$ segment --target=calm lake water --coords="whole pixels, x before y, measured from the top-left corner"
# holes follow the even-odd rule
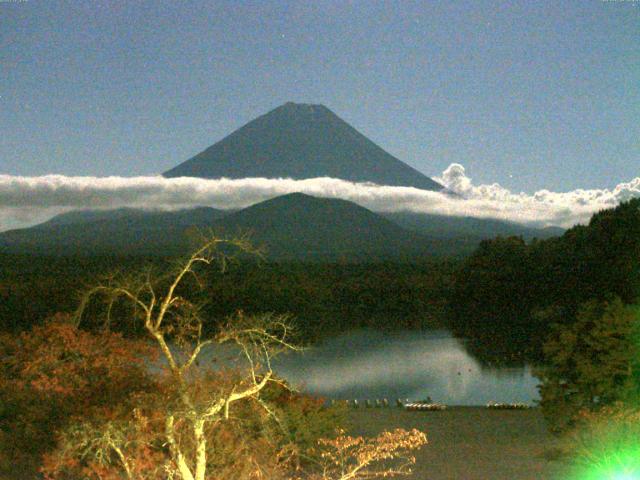
[[[532,403],[539,398],[536,386],[539,382],[531,373],[530,367],[483,369],[478,362],[466,352],[461,342],[445,331],[435,331],[423,332],[411,331],[389,333],[370,330],[358,330],[328,340],[302,353],[289,354],[279,358],[273,369],[301,390],[334,399],[365,399],[388,398],[391,402],[397,398],[415,400],[426,399],[429,395],[433,401],[453,405],[474,405],[485,404],[490,401]]]

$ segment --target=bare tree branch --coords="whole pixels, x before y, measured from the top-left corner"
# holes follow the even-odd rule
[[[259,400],[259,393],[271,382],[283,383],[274,377],[271,361],[273,356],[287,350],[301,350],[292,340],[289,317],[272,315],[248,316],[238,312],[214,337],[202,339],[203,325],[199,306],[183,296],[185,278],[192,277],[199,290],[204,286],[196,268],[210,266],[217,260],[224,269],[230,257],[217,249],[223,244],[242,252],[255,253],[247,236],[234,239],[210,237],[170,273],[163,277],[154,277],[150,270],[119,279],[114,276],[88,290],[82,298],[75,317],[79,323],[92,298],[105,296],[110,299],[109,312],[116,299],[124,299],[141,312],[145,330],[156,343],[171,375],[177,403],[168,406],[165,418],[165,435],[173,463],[176,467],[175,474],[182,480],[204,480],[207,463],[207,441],[205,433],[206,426],[229,419],[229,410],[234,403],[253,398]],[[237,379],[230,388],[204,392],[195,387],[197,369],[192,372],[204,347],[214,343],[235,345],[247,360],[247,375]],[[190,431],[189,450],[181,449],[181,440]],[[176,435],[176,421],[181,418],[180,435]],[[174,352],[177,345],[183,352]]]

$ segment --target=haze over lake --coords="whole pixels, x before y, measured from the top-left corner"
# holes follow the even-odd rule
[[[297,387],[309,393],[337,399],[354,399],[397,398],[415,400],[426,399],[429,395],[434,401],[453,405],[474,405],[485,404],[490,401],[532,403],[539,398],[536,386],[539,382],[531,373],[530,367],[516,368],[486,368],[466,352],[462,343],[445,330],[385,332],[363,329],[329,339],[302,353],[290,354],[279,358],[275,367],[276,372],[290,381]]]

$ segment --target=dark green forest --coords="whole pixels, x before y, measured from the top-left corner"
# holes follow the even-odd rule
[[[437,259],[408,263],[393,262],[373,263],[270,263],[266,261],[242,260],[230,265],[223,271],[211,269],[202,301],[212,327],[239,309],[249,313],[268,311],[293,314],[305,339],[309,341],[357,327],[394,328],[419,328],[442,327],[451,329],[455,335],[468,339],[466,346],[486,364],[517,364],[527,361],[540,362],[543,358],[543,346],[553,324],[572,325],[583,304],[590,301],[602,302],[619,298],[624,305],[636,303],[640,289],[640,200],[636,199],[596,214],[587,225],[573,227],[560,237],[527,242],[521,237],[501,237],[483,241],[473,254],[463,259]],[[17,333],[59,312],[72,312],[77,305],[82,291],[112,270],[132,271],[150,267],[161,268],[170,259],[158,257],[72,256],[63,257],[0,255],[0,329]]]
[[[501,353],[507,361],[530,360],[541,361],[543,357],[543,346],[553,326],[572,325],[586,302],[607,302],[619,298],[624,305],[636,304],[640,293],[640,199],[635,199],[594,215],[588,225],[573,227],[560,237],[527,243],[519,237],[499,238],[483,241],[477,250],[461,264],[455,273],[447,303],[447,321],[454,334],[471,339],[469,346],[482,358],[499,357]]]
[[[270,312],[291,314],[305,337],[312,340],[321,336],[359,327],[400,328],[418,328],[442,326],[447,299],[457,262],[439,261],[411,264],[389,263],[364,264],[272,263],[245,260],[231,263],[224,271],[216,268],[209,270],[203,301],[205,311],[213,326],[240,309],[247,313]],[[170,259],[158,257],[33,257],[4,255],[0,259],[2,277],[0,281],[0,324],[3,331],[21,331],[60,311],[72,312],[80,301],[81,292],[112,271],[130,271],[153,267],[160,268]]]

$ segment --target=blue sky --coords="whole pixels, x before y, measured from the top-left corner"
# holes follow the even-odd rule
[[[637,176],[640,169],[640,1],[383,2],[367,1],[303,2],[221,2],[0,0],[0,173],[35,176],[50,173],[69,175],[146,175],[162,172],[194,155],[248,121],[287,101],[322,103],[395,156],[433,177],[453,162],[463,164],[476,184],[497,182],[514,191],[566,191],[578,188],[608,188]]]

